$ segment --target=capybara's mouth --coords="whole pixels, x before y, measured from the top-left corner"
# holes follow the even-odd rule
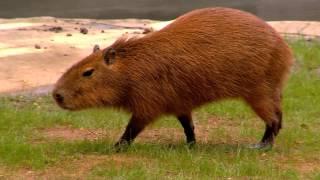
[[[65,103],[57,102],[56,100],[56,102],[60,108],[61,107],[63,109],[71,111],[77,110],[77,109],[71,106],[66,105]]]
[[[53,98],[60,108],[61,107],[63,109],[69,110],[73,111],[71,110],[75,110],[77,109],[73,106],[70,106],[70,105],[66,103],[66,99],[64,95],[60,92],[59,94],[59,91],[55,90],[54,90],[52,95],[53,97]]]

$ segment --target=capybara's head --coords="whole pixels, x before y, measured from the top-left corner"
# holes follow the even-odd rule
[[[92,107],[111,106],[121,102],[125,95],[126,79],[121,71],[122,63],[120,59],[120,53],[110,46],[102,51],[98,46],[95,46],[93,53],[74,65],[68,70],[62,76],[57,82],[53,91],[53,96],[59,106],[65,109],[73,110],[77,110]]]

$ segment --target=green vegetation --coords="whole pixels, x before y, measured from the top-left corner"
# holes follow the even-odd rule
[[[227,101],[211,104],[199,109],[194,112],[198,145],[191,150],[186,147],[182,128],[174,117],[165,117],[158,121],[141,134],[127,152],[115,153],[112,146],[124,129],[129,117],[126,113],[114,110],[102,110],[96,109],[77,112],[69,112],[59,109],[49,96],[39,97],[28,97],[24,96],[10,97],[6,96],[0,98],[0,177],[29,177],[46,178],[51,177],[60,178],[74,178],[79,177],[87,179],[107,178],[128,179],[200,179],[224,178],[292,179],[320,179],[320,71],[320,44],[302,41],[295,41],[290,43],[296,58],[296,64],[284,95],[284,127],[277,138],[275,147],[270,151],[259,151],[246,148],[247,144],[259,141],[264,131],[264,123],[256,117],[244,103],[237,101]]]

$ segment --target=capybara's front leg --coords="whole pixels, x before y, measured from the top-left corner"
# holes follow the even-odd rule
[[[274,122],[271,126],[267,124],[266,125],[265,132],[260,142],[256,144],[250,146],[251,148],[264,149],[268,149],[272,148],[273,144],[274,144],[274,140],[280,129],[279,127],[280,125],[277,121],[275,124]]]
[[[148,123],[143,118],[139,118],[133,115],[130,120],[125,130],[125,131],[119,140],[115,145],[115,148],[118,150],[122,149],[122,148],[131,144],[141,131],[145,128]]]
[[[188,144],[192,146],[193,145],[196,143],[195,135],[194,130],[194,126],[192,118],[191,113],[189,113],[182,115],[178,115],[177,117],[184,129],[184,131],[186,138]]]

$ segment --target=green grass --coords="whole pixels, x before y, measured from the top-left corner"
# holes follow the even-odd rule
[[[46,178],[55,169],[61,169],[61,173],[55,174],[55,178],[67,178],[79,176],[88,179],[106,178],[125,179],[185,179],[240,178],[249,179],[253,178],[262,179],[320,179],[320,85],[320,74],[315,73],[320,67],[320,44],[301,41],[295,41],[290,43],[295,55],[297,64],[285,91],[283,104],[284,114],[284,127],[277,139],[274,149],[266,152],[246,148],[245,144],[257,142],[261,137],[264,131],[264,123],[258,119],[244,103],[237,101],[227,101],[211,104],[198,109],[194,113],[196,128],[199,130],[197,136],[199,143],[194,149],[188,149],[178,121],[171,117],[165,117],[158,121],[145,131],[150,136],[139,138],[126,152],[115,153],[112,146],[124,129],[129,117],[126,113],[114,110],[99,110],[95,109],[78,112],[68,112],[57,107],[49,96],[37,97],[19,96],[15,97],[5,96],[0,98],[0,178],[13,176],[20,172],[20,178],[25,176],[24,170],[31,170],[40,178]],[[48,138],[43,133],[44,129],[53,127],[67,127],[71,129],[89,129],[93,131],[99,129],[114,135],[100,138],[96,140],[68,140],[56,138]],[[95,160],[86,160],[86,156],[98,159],[99,163],[91,163]],[[177,135],[173,132],[181,132]]]

